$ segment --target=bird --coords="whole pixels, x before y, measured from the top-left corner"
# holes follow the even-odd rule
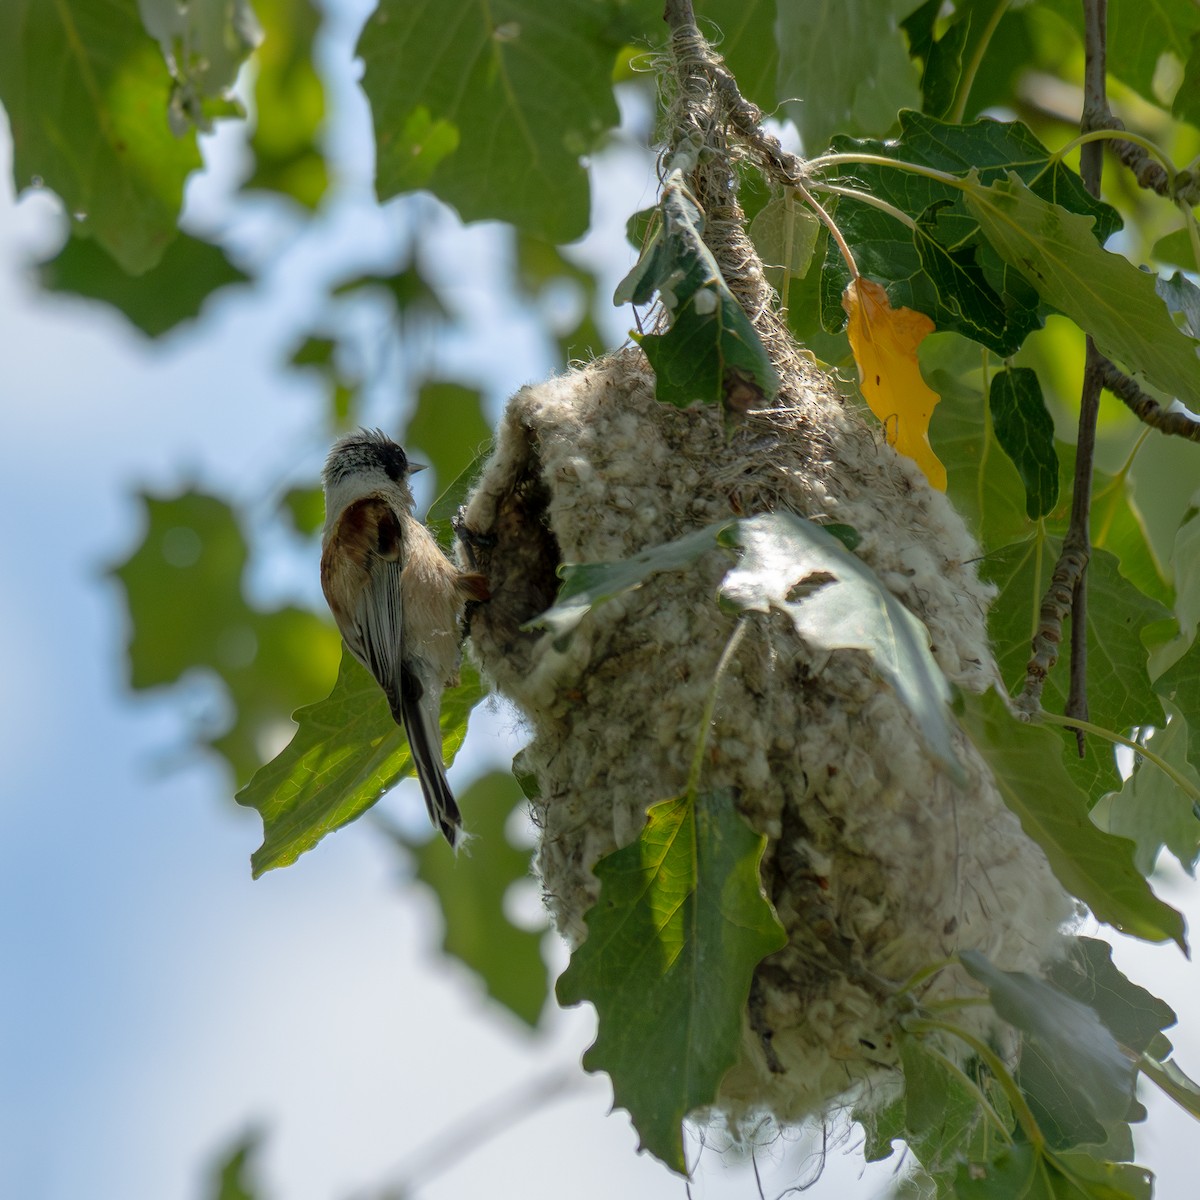
[[[329,453],[322,473],[325,507],[320,574],[323,594],[348,649],[371,673],[384,693],[395,721],[405,730],[430,819],[453,849],[464,837],[461,814],[446,777],[441,749],[440,708],[443,689],[458,683],[462,620],[467,602],[489,599],[486,577],[459,569],[444,553],[427,527],[415,517],[410,478],[424,466],[410,462],[403,448],[380,430],[363,429],[337,439]]]

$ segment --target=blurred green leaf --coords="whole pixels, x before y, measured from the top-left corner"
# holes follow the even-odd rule
[[[727,574],[720,588],[721,597],[744,610],[785,613],[803,640],[823,649],[850,647],[867,651],[880,675],[888,682],[913,715],[931,753],[954,778],[962,780],[964,773],[954,748],[951,720],[946,705],[951,690],[931,654],[928,629],[885,588],[877,576],[836,538],[817,525],[785,512],[745,519],[730,527],[728,536],[742,548],[741,562]]]
[[[377,147],[377,186],[381,200],[417,186],[428,186],[467,221],[501,218],[557,242],[571,241],[586,230],[589,217],[589,181],[580,160],[619,118],[610,80],[618,44],[607,40],[613,5],[589,0],[498,0],[484,9],[470,0],[384,0],[367,22],[357,50],[365,65],[363,87],[371,104]]]
[[[288,360],[289,364],[294,367],[314,366],[332,373],[335,352],[337,348],[337,342],[333,339],[309,335],[301,343]]]
[[[309,209],[315,209],[325,193],[330,178],[320,140],[325,112],[324,89],[314,61],[314,44],[321,26],[321,14],[310,0],[253,0],[253,7],[266,35],[256,54],[254,131],[249,144],[254,156],[254,171],[242,186],[244,190],[265,190],[285,195]]]
[[[236,797],[239,804],[258,810],[263,819],[264,841],[251,860],[254,876],[292,863],[329,833],[360,817],[400,780],[414,771],[407,739],[391,717],[386,700],[373,677],[345,650],[335,685],[327,698],[299,709],[294,715],[299,727],[286,749],[260,769]],[[444,693],[441,716],[444,755],[451,760],[465,737],[468,713],[486,695],[474,670],[464,664],[461,685]]]
[[[770,113],[777,108],[781,96],[777,86],[777,74],[780,64],[775,29],[778,5],[775,0],[696,0],[695,9],[703,32],[713,40],[718,50],[737,79],[742,95]],[[656,20],[649,32],[652,42],[661,42],[667,32],[661,20],[661,4],[652,6]]]
[[[537,1026],[549,992],[548,972],[540,950],[548,919],[534,931],[514,925],[504,913],[505,896],[515,882],[532,880],[529,848],[515,848],[507,838],[506,824],[516,808],[524,811],[527,802],[511,773],[494,771],[477,780],[458,797],[470,840],[459,856],[437,835],[417,843],[392,829],[393,836],[416,859],[418,879],[430,887],[438,897],[444,925],[443,952],[467,965],[483,982],[489,995],[532,1028]]]
[[[1059,488],[1058,461],[1054,445],[1054,422],[1046,408],[1036,372],[1029,368],[1010,368],[993,375],[989,396],[989,403],[996,440],[1017,468],[1025,488],[1027,516],[1033,521],[1050,513],[1057,503]]]
[[[1173,101],[1172,112],[1174,116],[1195,126],[1200,127],[1200,32],[1192,32],[1189,41],[1189,48],[1184,65],[1183,77]]]
[[[1094,338],[1099,350],[1193,408],[1200,408],[1200,359],[1196,358],[1197,342],[1178,331],[1155,288],[1155,277],[1138,269],[1122,256],[1105,251],[1097,244],[1093,219],[1075,214],[1034,194],[1014,172],[986,187],[973,175],[966,192],[966,203],[995,251],[1036,287],[1043,300],[1067,315]]]
[[[883,135],[895,124],[897,111],[920,105],[918,74],[908,55],[897,15],[911,7],[902,0],[823,0],[819,3],[778,5],[776,27],[780,61],[778,93],[801,133],[805,151],[811,158],[824,150],[834,133]]]
[[[235,513],[223,500],[193,491],[168,500],[142,495],[148,526],[140,547],[112,571],[125,589],[130,619],[128,658],[131,688],[141,690],[173,684],[198,667],[215,673],[225,685],[234,712],[226,730],[202,732],[201,740],[228,759],[239,782],[248,779],[263,760],[263,749],[290,727],[291,712],[305,697],[327,687],[337,660],[339,639],[329,624],[309,612],[292,607],[264,613],[248,605],[241,589],[249,552]]]
[[[448,551],[454,545],[457,535],[454,529],[454,520],[491,455],[494,443],[490,439],[480,447],[474,457],[460,473],[441,492],[430,507],[424,521],[433,531],[440,545]]]
[[[1159,239],[1154,245],[1150,256],[1164,263],[1179,266],[1194,273],[1200,266],[1187,226]]]
[[[1141,637],[1142,630],[1169,615],[1163,606],[1137,590],[1120,573],[1111,553],[1094,549],[1088,568],[1088,690],[1090,722],[1120,734],[1138,726],[1162,724],[1164,718],[1161,703],[1151,687],[1148,671],[1148,653]],[[989,612],[989,627],[1001,676],[1012,693],[1023,686],[1032,632],[1061,547],[1058,539],[1033,537],[989,554],[981,565],[981,575],[1000,590]],[[1074,733],[1063,730],[1067,769],[1095,802],[1103,792],[1120,787],[1111,744],[1090,736],[1085,743],[1085,758],[1077,757]],[[1057,669],[1045,681],[1041,704],[1049,711],[1064,713],[1068,683],[1065,671]]]
[[[157,337],[198,316],[211,293],[229,285],[246,282],[249,277],[232,264],[218,246],[181,234],[167,245],[159,262],[141,275],[131,277],[98,242],[72,236],[56,257],[38,266],[39,281],[47,291],[76,294],[103,302],[119,310],[137,328],[150,337]]]
[[[1085,1154],[1051,1154],[1026,1142],[1000,1149],[995,1158],[985,1163],[960,1164],[954,1183],[954,1197],[958,1200],[1151,1200],[1151,1177],[1145,1169],[1134,1165],[1100,1162]]]
[[[677,1172],[686,1173],[681,1124],[687,1114],[714,1101],[721,1078],[738,1057],[753,970],[764,957],[786,945],[787,938],[762,890],[758,869],[766,840],[745,825],[728,790],[681,796],[649,807],[646,826],[635,842],[600,859],[594,870],[602,885],[599,901],[585,915],[589,935],[556,985],[559,1001],[568,1007],[589,999],[597,1008],[600,1032],[583,1059],[586,1070],[607,1072],[612,1080],[616,1104],[629,1110],[643,1147]]]
[[[412,317],[428,318],[441,321],[450,320],[450,314],[439,294],[414,258],[406,267],[387,274],[375,273],[365,274],[343,282],[334,289],[333,296],[342,296],[367,288],[378,288],[390,294],[394,302],[398,320],[402,327]]]
[[[177,139],[167,121],[174,86],[159,48],[144,29],[135,4],[114,5],[107,0],[73,0],[71,4],[29,0],[6,0],[0,7],[0,99],[7,113],[13,137],[13,173],[17,191],[43,184],[61,197],[79,236],[94,238],[129,274],[143,273],[158,263],[175,235],[186,176],[202,164],[193,133]]]
[[[480,391],[450,380],[430,380],[421,385],[414,413],[408,424],[404,441],[414,459],[434,468],[438,488],[443,489],[474,461],[480,447],[490,441],[491,429],[484,416]]]
[[[182,135],[193,126],[205,132],[210,129],[212,115],[224,115],[221,102],[234,83],[241,65],[259,40],[260,30],[248,0],[225,0],[221,3],[177,3],[173,0],[138,0],[138,9],[147,32],[159,42],[163,57],[171,69],[174,83],[169,113],[173,132]],[[216,113],[210,108],[213,100],[219,101]]]
[[[256,1175],[256,1158],[260,1152],[264,1136],[260,1130],[251,1130],[239,1138],[230,1149],[223,1154],[217,1163],[207,1195],[211,1200],[263,1200],[265,1194],[260,1188]]]
[[[1134,865],[1132,842],[1103,833],[1088,818],[1088,799],[1062,767],[1062,743],[1052,730],[1016,721],[994,690],[981,697],[964,693],[961,697],[963,727],[990,767],[1005,804],[1016,814],[1026,835],[1040,846],[1060,884],[1090,907],[1095,917],[1126,933],[1153,942],[1172,940],[1186,950],[1183,916],[1157,898]]]
[[[281,499],[281,507],[287,512],[294,527],[301,534],[311,536],[320,531],[324,522],[324,493],[320,486],[291,488]]]

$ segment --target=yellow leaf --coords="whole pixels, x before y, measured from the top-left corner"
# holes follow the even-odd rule
[[[873,413],[883,424],[888,442],[915,462],[933,487],[945,492],[947,483],[946,469],[934,453],[927,436],[932,411],[941,398],[927,386],[918,368],[917,347],[936,326],[926,315],[905,307],[893,311],[884,287],[861,276],[849,282],[841,301],[849,316],[848,337],[859,371],[861,389]]]

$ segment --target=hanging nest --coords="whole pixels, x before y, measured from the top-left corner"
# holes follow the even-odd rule
[[[584,915],[599,897],[595,863],[640,835],[649,804],[684,791],[715,669],[738,620],[714,602],[731,557],[716,547],[689,568],[665,572],[589,614],[564,649],[550,633],[524,628],[555,601],[560,563],[619,561],[723,519],[781,512],[851,526],[861,538],[855,553],[929,630],[936,664],[958,688],[981,693],[998,679],[985,628],[990,589],[976,576],[977,546],[951,505],[850,406],[830,378],[795,347],[782,323],[736,204],[728,149],[729,113],[711,88],[698,93],[686,76],[675,124],[703,132],[704,149],[690,184],[706,215],[705,239],[771,355],[782,385],[770,406],[748,411],[730,436],[715,407],[672,408],[655,400],[655,378],[640,349],[627,348],[519,393],[508,403],[495,448],[465,512],[468,527],[493,539],[481,556],[493,597],[472,620],[471,651],[483,671],[523,712],[532,737],[524,759],[537,778],[538,874],[558,928],[573,946],[585,937]],[[1035,970],[1060,950],[1062,927],[1077,911],[998,794],[984,761],[964,737],[956,745],[968,782],[959,788],[932,758],[911,713],[861,650],[813,648],[781,614],[756,614],[720,682],[705,769],[705,786],[730,789],[745,820],[767,840],[760,878],[790,941],[757,967],[746,1013],[740,1063],[725,1077],[719,1103],[735,1115],[765,1110],[788,1122],[823,1111],[850,1095],[892,1097],[897,1076],[891,987],[959,950],[982,950],[1000,968]],[[961,973],[933,974],[923,999],[965,992]],[[996,1037],[991,1011],[977,1008],[959,1023]]]

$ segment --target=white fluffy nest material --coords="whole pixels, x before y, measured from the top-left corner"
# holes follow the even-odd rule
[[[574,945],[585,936],[584,914],[597,898],[596,860],[637,838],[649,804],[682,792],[716,665],[736,619],[719,611],[714,591],[732,559],[717,549],[687,570],[667,572],[590,614],[561,654],[547,635],[519,629],[553,602],[558,563],[619,560],[724,518],[779,510],[852,526],[863,538],[856,552],[930,631],[937,663],[963,689],[983,691],[995,678],[984,625],[989,593],[972,564],[979,550],[946,499],[863,424],[816,366],[792,358],[778,406],[751,414],[728,443],[715,409],[677,410],[654,400],[654,377],[639,350],[627,349],[518,393],[507,406],[495,452],[467,508],[468,525],[497,539],[484,560],[494,598],[475,615],[470,643],[482,669],[525,715],[533,737],[526,755],[540,785],[538,872],[559,929]],[[899,982],[959,949],[979,949],[1004,969],[1035,969],[1054,954],[1075,908],[999,797],[986,766],[968,743],[958,746],[970,783],[961,791],[933,764],[910,714],[860,651],[815,652],[781,616],[758,616],[721,683],[704,786],[733,788],[745,819],[768,838],[762,880],[791,942],[758,967],[748,1006],[741,1063],[726,1077],[720,1102],[734,1114],[765,1110],[789,1122],[847,1100],[891,1099],[895,1074],[894,1019],[877,981]],[[926,996],[968,990],[961,973],[941,973]],[[988,1009],[962,1021],[990,1035]]]

